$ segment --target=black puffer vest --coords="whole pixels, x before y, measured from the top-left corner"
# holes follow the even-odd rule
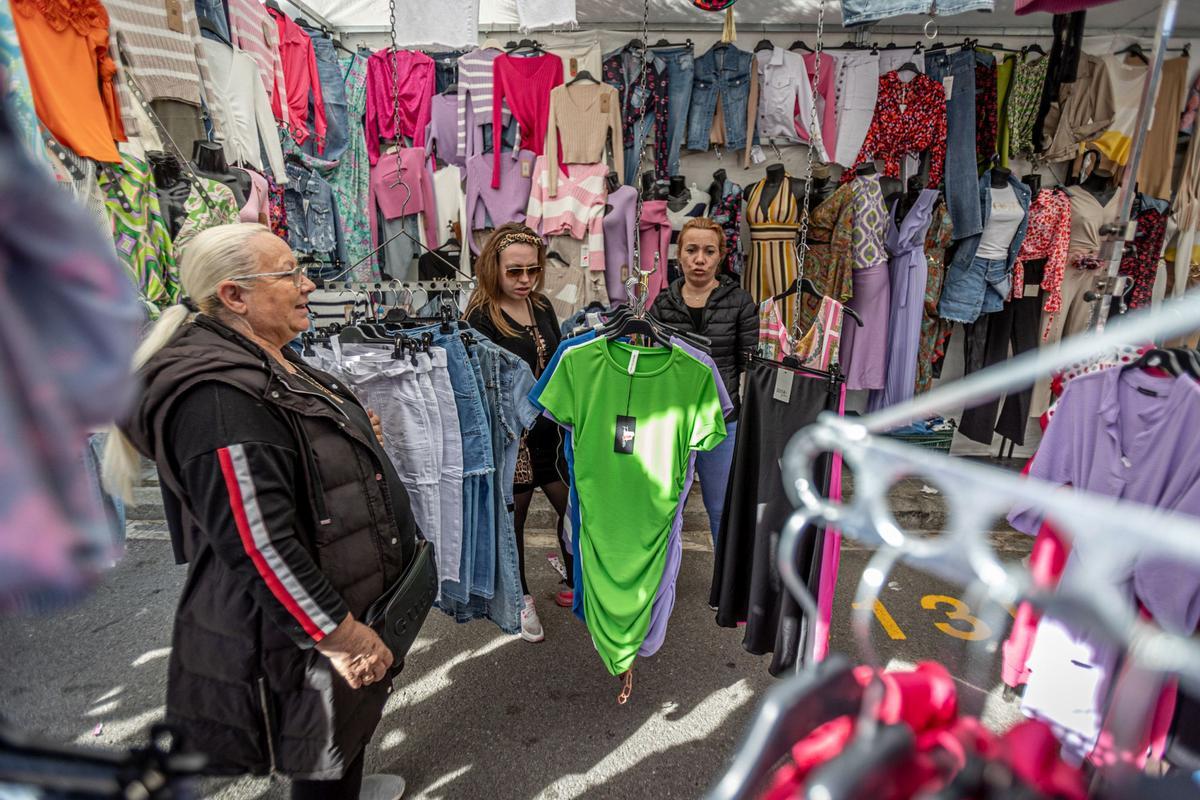
[[[219,381],[248,393],[293,430],[302,462],[297,472],[295,524],[319,568],[357,619],[401,574],[415,552],[415,527],[407,496],[383,450],[329,401],[288,387],[285,371],[257,345],[203,314],[182,328],[141,370],[144,392],[125,430],[137,449],[156,462],[165,493],[173,492],[181,509],[171,528],[177,556],[189,563],[189,573],[177,611],[169,668],[167,717],[200,750],[209,756],[212,772],[260,774],[277,771],[297,778],[337,779],[373,736],[391,687],[385,683],[352,690],[317,650],[300,648],[264,614],[245,584],[252,579],[234,571],[216,556],[199,527],[172,471],[171,443],[164,434],[173,407],[190,389],[203,382]],[[308,370],[350,403],[357,402],[330,378]]]

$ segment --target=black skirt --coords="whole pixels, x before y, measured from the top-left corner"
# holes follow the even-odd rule
[[[709,605],[717,606],[716,624],[730,628],[745,622],[744,649],[755,654],[774,653],[769,671],[774,676],[792,669],[807,634],[808,621],[799,605],[782,583],[776,562],[780,533],[794,509],[785,492],[780,465],[784,449],[795,433],[815,421],[820,412],[837,409],[841,386],[828,379],[796,371],[788,403],[774,399],[777,375],[785,366],[755,361],[746,370],[745,392],[715,562]],[[808,531],[799,551],[797,567],[815,597],[819,580],[823,533]],[[818,461],[816,478],[821,491],[828,491],[832,458],[825,456]]]
[[[514,483],[514,495],[530,491],[555,482],[566,482],[569,474],[566,462],[561,428],[545,416],[539,416],[527,434],[526,443],[529,453],[533,476],[532,483]]]

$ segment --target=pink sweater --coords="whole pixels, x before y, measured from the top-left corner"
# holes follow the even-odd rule
[[[424,149],[420,147],[409,147],[399,150],[402,185],[397,185],[397,160],[395,154],[387,153],[380,155],[377,163],[370,168],[368,213],[372,236],[373,248],[380,245],[377,218],[375,211],[377,206],[385,219],[393,219],[424,211],[426,242],[438,242],[437,208],[433,192],[433,180],[428,168]]]
[[[433,59],[421,52],[401,50],[394,54],[385,48],[371,55],[368,62],[365,134],[369,163],[374,166],[380,157],[380,139],[394,139],[401,135],[411,137],[415,147],[424,147],[426,131],[431,119],[431,108],[435,85],[435,69]],[[395,98],[399,97],[399,118],[400,130],[396,131]]]
[[[544,152],[551,90],[563,83],[562,61],[558,56],[548,53],[532,57],[517,57],[507,54],[497,57],[493,63],[494,92],[493,103],[493,131],[502,131],[502,109],[505,101],[519,125],[520,147],[541,156]],[[500,188],[501,147],[494,148],[492,188]]]
[[[607,164],[574,164],[569,177],[559,171],[557,195],[549,197],[549,169],[556,169],[555,165],[548,165],[548,156],[542,155],[535,160],[532,185],[526,216],[526,224],[545,237],[565,233],[580,241],[586,238],[588,249],[587,263],[590,270],[604,271],[605,266],[603,222],[607,193],[605,181],[608,171]]]

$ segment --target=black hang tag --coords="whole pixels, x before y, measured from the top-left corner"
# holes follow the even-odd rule
[[[636,434],[636,419],[630,416],[618,415],[616,419],[616,429],[614,447],[614,452],[622,454],[633,454]]]

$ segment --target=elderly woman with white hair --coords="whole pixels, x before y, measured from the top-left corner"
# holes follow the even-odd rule
[[[403,793],[403,778],[385,775],[363,776],[364,753],[390,692],[393,655],[379,635],[361,621],[368,607],[395,583],[415,557],[418,534],[407,493],[378,440],[378,422],[336,379],[301,362],[286,345],[308,326],[307,297],[316,288],[285,243],[260,224],[233,224],[202,231],[184,251],[180,275],[185,299],[164,311],[134,357],[143,391],[105,456],[105,477],[109,488],[127,494],[139,467],[138,452],[158,467],[176,558],[190,566],[175,620],[167,690],[167,720],[184,735],[188,746],[207,755],[213,773],[280,773],[292,777],[292,798],[395,800]]]

